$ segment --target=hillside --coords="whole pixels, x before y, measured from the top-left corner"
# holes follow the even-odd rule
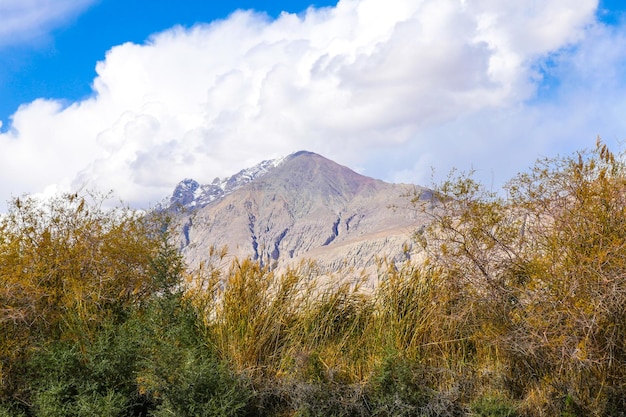
[[[429,197],[427,190],[413,185],[387,183],[361,175],[348,168],[312,152],[301,151],[276,161],[267,161],[224,180],[216,179],[211,185],[201,185],[192,180],[181,181],[169,201],[181,224],[181,245],[187,261],[193,265],[203,260],[211,245],[227,246],[229,254],[241,258],[249,257],[262,264],[277,269],[305,259],[315,259],[324,271],[332,272],[347,267],[359,269],[374,267],[377,258],[386,257],[400,262],[411,257],[412,234],[427,219],[409,204],[409,193],[422,192]]]

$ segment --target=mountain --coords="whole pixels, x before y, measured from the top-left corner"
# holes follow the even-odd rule
[[[244,185],[263,175],[281,163],[283,158],[273,160],[266,160],[251,168],[245,169],[234,175],[225,179],[215,178],[211,184],[203,185],[192,179],[185,179],[178,184],[169,200],[169,207],[177,211],[185,209],[196,209],[201,208],[214,201],[220,199],[226,195],[240,188]]]
[[[301,151],[278,160],[266,161],[225,179],[217,179],[207,185],[201,185],[194,180],[186,179],[177,186],[170,200],[170,207],[179,220],[181,244],[184,256],[191,265],[196,265],[206,258],[212,245],[219,247],[227,246],[229,255],[242,257],[251,257],[263,265],[280,269],[304,259],[314,259],[324,272],[335,272],[343,268],[368,269],[375,267],[377,259],[384,256],[399,262],[409,258],[412,252],[412,234],[427,221],[424,215],[410,205],[410,195],[418,191],[425,198],[431,198],[428,190],[414,185],[392,184],[361,175],[313,152]]]

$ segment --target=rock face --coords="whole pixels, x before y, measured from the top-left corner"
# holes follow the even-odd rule
[[[314,153],[301,151],[277,161],[265,161],[257,166],[224,180],[215,180],[211,185],[203,186],[192,180],[186,180],[180,183],[170,200],[180,221],[183,253],[189,263],[194,266],[205,259],[212,245],[219,247],[227,246],[229,255],[241,258],[250,257],[269,268],[283,268],[304,259],[314,259],[323,271],[332,272],[348,267],[360,270],[375,267],[377,257],[386,257],[399,262],[411,256],[412,234],[428,220],[411,206],[409,194],[420,191],[425,199],[430,197],[428,190],[412,185],[392,184],[366,177]]]
[[[283,161],[283,157],[282,159],[264,161],[253,167],[245,169],[234,175],[225,179],[215,178],[211,184],[201,185],[196,181],[192,179],[186,179],[180,182],[175,189],[167,205],[174,211],[197,209],[204,207],[214,201],[218,200],[231,193],[273,169]]]

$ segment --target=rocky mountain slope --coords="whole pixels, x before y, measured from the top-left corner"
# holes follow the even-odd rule
[[[364,176],[314,153],[301,151],[279,160],[267,161],[223,180],[217,179],[207,186],[188,179],[183,181],[176,187],[169,205],[180,221],[180,239],[184,254],[190,264],[195,265],[206,258],[211,244],[220,247],[227,246],[229,256],[250,257],[271,268],[281,268],[304,259],[314,259],[323,271],[334,272],[347,267],[358,270],[374,268],[377,258],[386,257],[400,262],[411,256],[413,243],[412,235],[427,219],[411,206],[409,194],[422,191],[424,198],[429,198],[428,190],[413,185],[391,184]]]

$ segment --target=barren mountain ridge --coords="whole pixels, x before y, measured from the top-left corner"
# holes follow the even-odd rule
[[[388,183],[358,174],[350,169],[312,152],[300,151],[276,161],[266,161],[224,180],[217,179],[211,184],[203,186],[192,180],[187,179],[180,183],[169,200],[181,224],[180,239],[184,256],[192,266],[207,258],[210,246],[227,247],[229,256],[241,258],[249,257],[270,268],[283,268],[305,259],[313,259],[324,272],[336,272],[347,267],[357,270],[374,268],[377,259],[384,257],[400,262],[409,258],[412,252],[414,232],[428,220],[411,204],[409,195],[418,192],[425,198],[430,198],[429,190],[413,185]]]

